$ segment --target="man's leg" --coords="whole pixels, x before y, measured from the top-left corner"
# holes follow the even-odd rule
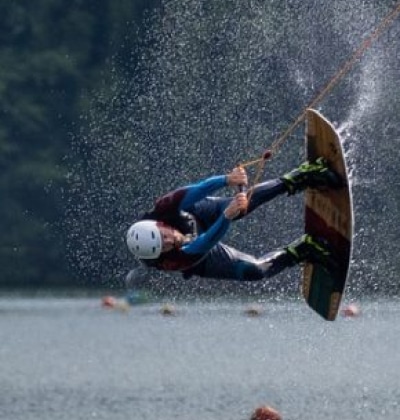
[[[309,235],[304,235],[286,247],[268,253],[260,258],[256,258],[248,254],[239,251],[233,248],[221,243],[213,248],[202,262],[185,273],[187,277],[194,275],[210,278],[243,281],[255,281],[273,277],[285,269],[299,264],[305,261],[317,262],[331,270],[336,268],[336,263],[326,243],[316,240]]]
[[[224,244],[220,243],[211,250],[207,256],[201,263],[184,273],[185,278],[194,275],[202,277],[225,280],[248,281],[255,281],[274,276],[286,268],[297,264],[296,260],[284,249],[271,252],[265,256],[258,259],[250,255],[237,250]]]
[[[222,243],[220,243],[212,249],[201,263],[184,273],[185,278],[194,275],[202,277],[225,280],[248,281],[253,281],[260,280],[266,277],[266,272],[263,258],[259,260],[248,254],[239,251]],[[284,264],[281,269],[287,267]],[[292,257],[288,259],[292,262]],[[277,269],[276,273],[281,271]]]
[[[278,196],[284,193],[288,192],[286,185],[283,180],[279,179],[273,179],[257,184],[248,191],[248,195],[250,198],[246,214],[239,216],[235,220],[239,219],[253,211],[261,205],[272,200]]]
[[[279,179],[274,179],[258,184],[253,187],[250,195],[250,189],[247,195],[251,196],[247,212],[246,213],[235,218],[234,220],[240,219],[254,210],[261,205],[288,191],[287,187],[283,181]],[[208,197],[195,204],[193,213],[202,223],[204,227],[208,227],[212,225],[222,213],[228,205],[232,199],[232,197]]]
[[[250,198],[247,212],[233,219],[238,220],[249,214],[261,205],[271,200],[284,193],[291,195],[303,190],[308,187],[313,188],[341,188],[342,182],[340,176],[330,169],[327,163],[323,158],[318,158],[314,163],[305,162],[297,168],[277,179],[273,179],[262,183],[257,184],[247,191]],[[195,204],[193,214],[201,220],[205,226],[209,226],[214,223],[232,199],[231,197],[209,197]]]
[[[340,176],[330,169],[326,160],[322,158],[318,158],[314,163],[306,162],[280,178],[268,181],[256,185],[247,193],[251,197],[246,214],[239,216],[235,220],[239,219],[247,214],[251,212],[259,206],[273,199],[283,193],[287,193],[291,195],[303,190],[308,187],[313,188],[341,188],[342,182]]]
[[[311,188],[330,188],[337,189],[342,187],[343,181],[339,175],[330,168],[328,162],[323,158],[319,158],[312,162],[306,162],[301,165],[290,172],[282,176],[281,180],[285,183],[289,196],[303,190],[308,187]]]

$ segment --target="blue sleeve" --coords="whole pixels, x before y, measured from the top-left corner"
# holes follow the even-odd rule
[[[230,225],[230,220],[228,219],[222,214],[212,226],[206,231],[200,235],[192,242],[187,244],[182,247],[182,251],[188,254],[201,254],[206,253],[218,243],[223,237],[227,231]]]
[[[197,202],[223,187],[227,186],[227,179],[225,175],[220,175],[218,176],[214,176],[201,181],[195,184],[192,184],[186,187],[185,188],[185,195],[179,206],[179,210],[190,211],[192,206]]]

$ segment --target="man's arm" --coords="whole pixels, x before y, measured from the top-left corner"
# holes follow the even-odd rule
[[[186,186],[173,191],[163,196],[157,200],[155,208],[156,212],[186,211],[190,211],[193,205],[197,202],[210,195],[216,191],[226,186],[230,186],[247,185],[247,174],[243,168],[234,168],[229,174],[210,177],[197,183]]]
[[[222,175],[218,176],[215,176],[191,185],[186,188],[186,193],[183,199],[180,204],[179,209],[185,211],[190,211],[193,205],[197,202],[210,195],[220,189],[228,185],[228,176]]]
[[[228,219],[222,214],[212,226],[206,231],[197,237],[194,241],[187,244],[182,247],[182,251],[188,254],[202,254],[206,253],[214,247],[223,237],[227,231],[230,225],[230,220]]]
[[[206,253],[214,247],[223,237],[226,233],[230,225],[231,220],[238,216],[241,212],[246,211],[248,203],[247,197],[245,193],[238,193],[216,221],[209,229],[199,236],[192,242],[183,246],[182,251],[189,254],[201,254]]]

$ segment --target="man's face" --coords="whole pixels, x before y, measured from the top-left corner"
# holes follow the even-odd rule
[[[175,248],[179,248],[181,245],[183,241],[183,235],[178,231],[169,226],[161,224],[158,227],[161,233],[162,243],[162,252],[167,252]]]

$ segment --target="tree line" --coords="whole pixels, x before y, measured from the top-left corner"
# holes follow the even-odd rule
[[[87,113],[92,94],[107,82],[108,74],[104,70],[111,55],[118,53],[121,57],[120,64],[131,60],[144,15],[157,2],[145,0],[99,0],[72,1],[54,0],[40,0],[33,2],[0,2],[2,21],[0,28],[0,109],[1,115],[0,138],[0,263],[1,269],[0,284],[5,286],[66,284],[72,280],[63,255],[65,246],[51,226],[63,215],[63,202],[60,192],[65,184],[66,168],[63,160],[70,147],[71,133],[82,115]]]

